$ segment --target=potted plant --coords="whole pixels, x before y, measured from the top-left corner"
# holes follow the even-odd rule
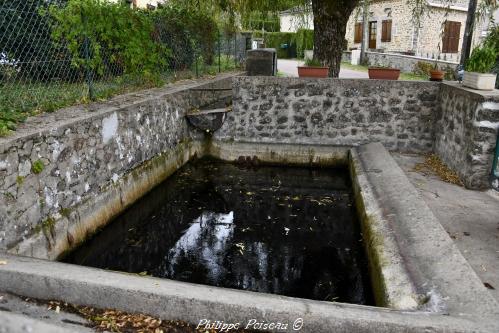
[[[400,75],[400,69],[398,69],[392,68],[388,66],[384,66],[376,65],[377,66],[369,67],[368,70],[368,75],[370,79],[392,80],[398,80],[398,79]]]
[[[303,66],[298,66],[298,73],[299,77],[306,77],[323,78],[327,78],[329,74],[329,67],[326,67],[321,64],[319,60],[312,58],[307,58],[305,61],[305,65]]]
[[[440,58],[440,54],[436,59],[434,67],[429,71],[430,77],[430,81],[435,81],[442,82],[445,76],[445,72],[438,68],[438,61]]]
[[[497,55],[495,49],[489,46],[482,46],[474,49],[471,56],[466,63],[463,81],[463,85],[470,88],[480,90],[494,90],[497,74],[492,74],[491,72],[495,65]]]

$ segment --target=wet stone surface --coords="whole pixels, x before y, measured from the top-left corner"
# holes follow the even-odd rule
[[[83,265],[149,275],[202,284],[312,299],[362,304],[373,304],[367,270],[367,265],[355,210],[353,206],[348,171],[341,169],[315,169],[267,166],[251,167],[201,159],[188,164],[155,189],[85,244],[66,257],[62,261]]]

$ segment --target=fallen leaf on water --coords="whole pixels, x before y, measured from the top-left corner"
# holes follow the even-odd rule
[[[245,247],[243,243],[238,243],[234,245],[239,249],[240,254],[243,255],[243,251],[245,250]]]
[[[7,263],[7,261],[5,260],[0,260],[0,265],[6,265]]]
[[[493,290],[495,290],[495,288],[490,284],[486,282],[485,281],[484,286],[487,288]]]

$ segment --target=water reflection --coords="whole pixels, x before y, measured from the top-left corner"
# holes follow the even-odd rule
[[[65,261],[91,266],[137,273],[142,272],[155,276],[211,285],[273,293],[297,297],[365,304],[372,303],[363,250],[352,201],[349,180],[345,170],[313,170],[301,168],[264,167],[250,169],[208,160],[200,160],[189,164],[141,200],[91,240],[68,256]]]

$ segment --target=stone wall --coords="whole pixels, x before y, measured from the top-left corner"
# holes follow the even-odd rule
[[[436,64],[434,60],[429,58],[399,54],[394,53],[376,52],[366,52],[370,67],[378,65],[384,67],[391,67],[399,69],[403,72],[407,73],[411,73],[415,71],[419,62],[426,63],[433,65]],[[457,62],[447,61],[438,61],[439,68],[446,70],[455,71],[458,64]],[[350,63],[352,51],[344,51],[342,55],[342,61]]]
[[[11,246],[34,232],[51,231],[56,220],[70,216],[74,207],[100,195],[105,195],[106,188],[117,182],[121,177],[148,160],[176,149],[180,143],[192,141],[203,136],[189,130],[184,115],[185,111],[218,100],[221,91],[217,92],[202,90],[198,88],[231,88],[230,76],[205,83],[187,83],[120,96],[108,102],[64,109],[54,113],[31,118],[10,137],[0,139],[0,251]],[[70,222],[83,216],[72,216]]]
[[[434,60],[422,57],[405,55],[399,54],[376,52],[367,52],[367,56],[370,66],[374,66],[391,67],[399,69],[403,72],[411,73],[417,70],[418,63],[424,63],[433,65],[435,64]],[[454,71],[459,63],[450,61],[438,61],[439,68],[445,71]]]
[[[232,140],[245,142],[318,144],[341,145],[357,145],[369,142],[382,142],[388,149],[418,152],[430,152],[433,146],[435,115],[438,104],[439,85],[431,82],[391,81],[341,79],[314,79],[255,77],[239,77],[234,79],[233,110],[220,130],[215,133],[215,138],[219,140]]]
[[[499,126],[499,91],[484,92],[463,88],[457,84],[447,83],[441,86],[441,107],[437,117],[435,144],[435,153],[439,155],[444,163],[456,171],[465,184],[466,187],[476,189],[486,188],[490,186],[488,180],[491,173],[494,153]]]

